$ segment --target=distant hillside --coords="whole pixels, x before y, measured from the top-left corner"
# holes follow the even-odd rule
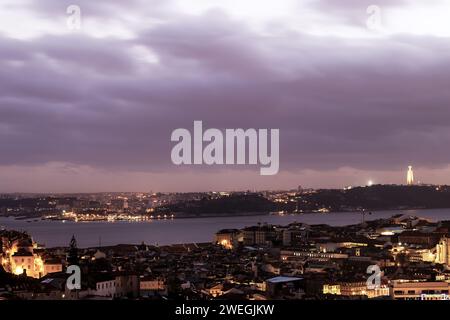
[[[157,212],[166,212],[181,213],[191,215],[220,214],[233,214],[257,212],[269,212],[275,209],[274,203],[258,194],[241,194],[237,195],[233,195],[210,199],[205,197],[201,200],[193,201],[188,201],[172,205],[157,208]]]
[[[332,211],[340,211],[355,210],[363,208],[370,210],[407,209],[432,208],[450,208],[450,188],[446,186],[438,188],[434,186],[408,186],[386,185],[376,185],[369,187],[359,187],[346,190],[319,190],[315,193],[303,195],[300,199],[299,209],[317,209],[321,207],[329,208]],[[294,205],[290,205],[291,210]]]
[[[337,189],[325,189],[303,194],[298,194],[283,202],[273,202],[258,194],[240,194],[211,199],[206,197],[201,200],[184,202],[172,205],[157,208],[156,212],[163,213],[169,212],[174,213],[182,213],[188,215],[198,215],[215,214],[213,215],[280,211],[291,212],[315,212],[324,208],[330,211],[337,212],[361,210],[382,210],[415,209],[450,208],[450,187],[420,186],[375,185],[370,187],[358,187],[347,190]]]

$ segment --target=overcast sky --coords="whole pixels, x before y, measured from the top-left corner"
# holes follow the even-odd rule
[[[444,0],[269,0],[115,0],[103,1],[81,0],[1,0],[0,6],[0,192],[181,191],[294,188],[300,185],[307,187],[337,187],[366,184],[368,180],[378,183],[405,183],[407,165],[414,165],[417,180],[429,183],[450,183],[450,3]],[[275,176],[259,176],[259,167],[179,167],[172,164],[170,133],[177,128],[192,128],[194,120],[202,120],[205,128],[280,128],[280,173]],[[81,10],[81,29],[68,29],[66,8],[77,4]]]

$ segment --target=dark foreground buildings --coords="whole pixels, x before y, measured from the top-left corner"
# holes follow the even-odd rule
[[[350,226],[335,227],[297,223],[286,226],[260,225],[239,229],[218,230],[212,243],[183,244],[157,247],[144,244],[82,249],[75,249],[73,240],[71,248],[40,248],[27,233],[4,230],[0,232],[1,245],[0,294],[1,299],[229,299],[255,300],[278,299],[449,299],[450,273],[448,269],[450,261],[450,222],[435,223],[416,217],[398,215],[388,219],[372,221]],[[66,268],[76,260],[81,271],[81,287],[77,290],[69,290],[66,285],[67,277]]]

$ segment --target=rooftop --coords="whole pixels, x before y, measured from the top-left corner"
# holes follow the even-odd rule
[[[272,283],[283,283],[297,281],[303,280],[303,278],[296,277],[280,276],[276,276],[278,277],[271,278],[265,281]]]

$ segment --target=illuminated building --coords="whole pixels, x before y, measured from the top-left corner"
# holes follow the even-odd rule
[[[224,289],[224,285],[222,284],[218,284],[208,289],[207,292],[213,297],[217,297],[223,295],[224,291],[227,291],[225,290]]]
[[[25,274],[30,277],[37,278],[44,276],[44,264],[42,258],[38,255],[33,253],[33,242],[29,239],[21,239],[17,244],[15,248],[10,251],[10,264],[11,272],[17,275]]]
[[[332,284],[325,284],[323,287],[323,294],[329,294],[345,296],[366,296],[369,298],[374,298],[384,296],[389,296],[390,294],[389,288],[385,285],[381,285],[377,288],[372,289],[368,289],[366,281],[361,281],[359,282],[340,282]]]
[[[50,274],[51,273],[55,273],[62,272],[63,266],[61,262],[62,261],[55,260],[45,260],[44,265],[44,275]]]
[[[425,248],[419,249],[412,248],[408,248],[408,254],[407,252],[408,261],[415,263],[426,262],[434,263],[436,259],[436,256],[434,252],[434,248],[429,249]]]
[[[398,236],[398,241],[402,243],[405,243],[411,245],[419,245],[429,247],[433,247],[438,243],[440,238],[442,235],[442,233],[438,233],[434,232],[433,233],[427,232],[409,231],[405,231]]]
[[[349,258],[348,254],[338,253],[329,253],[317,252],[289,250],[281,250],[280,253],[280,257],[282,261],[283,261],[308,258],[319,259],[347,259]]]
[[[436,247],[436,263],[443,264],[447,267],[449,266],[450,262],[450,239],[446,237],[442,237]]]
[[[340,286],[341,285],[335,284],[326,284],[324,285],[323,286],[323,294],[330,294],[337,295],[341,295]]]
[[[391,297],[396,300],[449,300],[449,283],[445,282],[394,282],[391,289]]]
[[[141,296],[151,296],[160,294],[167,295],[167,293],[168,287],[163,278],[142,277],[139,282]]]
[[[220,245],[227,249],[231,249],[235,248],[238,244],[241,233],[239,230],[235,229],[223,229],[225,230],[221,230],[215,234],[215,243]]]
[[[407,185],[413,185],[414,183],[414,175],[413,171],[412,166],[408,166],[407,177]]]
[[[18,275],[24,275],[35,278],[40,278],[49,273],[58,272],[62,272],[62,265],[60,261],[52,261],[44,262],[44,259],[38,254],[33,251],[38,246],[29,238],[22,238],[20,239],[16,239],[11,241],[3,240],[3,255],[1,258],[2,265],[5,271]]]

